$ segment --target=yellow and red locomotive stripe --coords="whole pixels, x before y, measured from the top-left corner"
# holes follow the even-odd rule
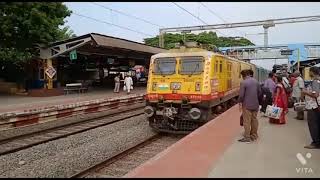
[[[182,94],[166,93],[162,94],[156,93],[151,93],[146,95],[145,97],[146,99],[151,101],[156,100],[158,100],[162,98],[165,100],[182,100],[183,98],[187,98],[192,101],[209,101],[214,100],[218,98],[221,98],[228,95],[233,94],[238,94],[239,92],[239,88],[236,88],[231,90],[223,92],[214,92],[210,94]]]

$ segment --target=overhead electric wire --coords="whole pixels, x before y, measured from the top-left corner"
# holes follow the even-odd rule
[[[212,10],[203,3],[201,2],[199,2],[202,6],[208,10],[209,12],[217,17],[225,23],[228,24],[228,22],[219,15]],[[243,32],[239,30],[235,29],[232,30],[237,31],[245,35],[245,36],[247,35]]]
[[[207,10],[220,19],[225,23],[229,23],[228,22],[216,13],[204,4],[205,3],[199,2],[202,6],[206,8]]]
[[[186,12],[200,21],[205,24],[208,25],[207,23],[200,18],[196,16],[181,6],[174,2],[171,2],[174,4],[178,7]]]
[[[207,25],[210,25],[204,21],[200,18],[196,16],[189,11],[184,8],[176,3],[174,2],[172,2],[172,3],[181,9],[189,14],[203,23]],[[217,30],[215,30],[223,35],[227,36],[227,35]]]
[[[84,15],[73,12],[72,14],[82,17],[93,20],[94,21],[110,25],[120,28],[125,29],[129,31],[135,32],[136,33],[141,34],[152,37],[154,36],[143,32],[142,32],[132,29],[122,26],[108,22],[97,19]]]
[[[99,6],[105,9],[116,12],[116,13],[121,14],[125,16],[133,18],[144,22],[152,25],[155,26],[162,28],[164,28],[164,26],[159,25],[152,22],[136,16],[125,13],[115,9],[110,8],[100,4],[94,2],[90,2],[93,4],[97,6]]]

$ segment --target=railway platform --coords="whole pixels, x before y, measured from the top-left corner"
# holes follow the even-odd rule
[[[267,118],[259,115],[259,137],[258,141],[249,143],[242,143],[237,141],[241,136],[243,129],[239,124],[239,119],[240,113],[236,105],[210,122],[190,134],[150,160],[128,173],[125,177],[221,177],[228,178],[237,177],[241,178],[250,177],[295,177],[299,178],[312,177],[320,177],[320,149],[310,150],[303,147],[311,142],[306,120],[303,121],[294,119],[295,113],[291,108],[287,116],[288,117],[287,124],[281,125],[270,124]]]
[[[81,102],[86,101],[99,99],[104,98],[126,96],[126,92],[120,90],[120,93],[113,93],[113,89],[100,89],[96,90],[92,90],[87,93],[76,94],[78,93],[72,94],[64,95],[49,97],[32,97],[18,96],[0,95],[0,113],[10,112],[15,111],[22,111],[33,108],[31,109],[41,108],[45,106],[52,106],[61,104],[65,104]],[[145,87],[135,87],[130,94],[138,94],[145,93]]]

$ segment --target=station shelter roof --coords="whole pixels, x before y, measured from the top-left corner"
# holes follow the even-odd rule
[[[40,47],[40,58],[45,59],[51,58],[55,58],[61,55],[65,55],[74,50],[81,54],[90,55],[118,56],[121,57],[121,56],[129,58],[132,57],[136,57],[141,58],[151,56],[151,55],[167,51],[166,49],[150,46],[145,44],[123,39],[96,33],[90,33],[84,35],[69,39],[52,43],[45,47]]]

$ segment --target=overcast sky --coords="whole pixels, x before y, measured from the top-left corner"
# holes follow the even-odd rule
[[[203,25],[203,23],[186,12],[177,7],[171,2],[98,2],[96,3],[149,21],[157,25],[152,25],[136,19],[125,16],[96,5],[90,2],[67,2],[66,5],[75,13],[129,28],[145,34],[140,34],[89,19],[73,14],[65,20],[67,20],[66,25],[70,26],[77,36],[92,32],[118,37],[140,42],[149,35],[155,36],[160,31],[158,25],[165,27],[190,26],[195,25]],[[299,2],[209,2],[203,2],[212,12],[217,14],[229,23],[270,19],[271,18],[279,18],[305,16],[316,15],[320,15],[320,2],[307,2],[305,3]],[[318,22],[309,22],[279,25],[269,29],[269,44],[307,43],[318,43],[320,40],[320,21]],[[198,2],[178,2],[176,3],[209,24],[219,24],[224,22],[205,8]],[[218,30],[230,36],[245,36],[245,34],[250,34],[263,33],[263,27],[249,27],[247,28],[237,28],[237,30]],[[263,35],[247,35],[246,37],[257,45],[263,45]],[[223,35],[218,32],[218,36]]]

